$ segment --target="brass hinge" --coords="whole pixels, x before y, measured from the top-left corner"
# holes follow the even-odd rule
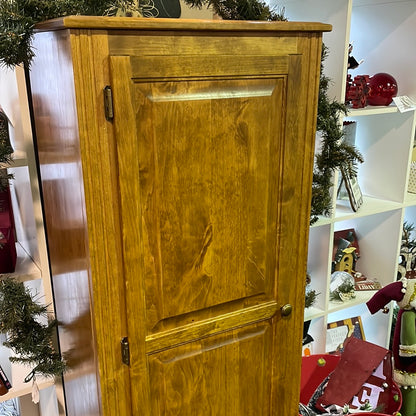
[[[129,366],[130,364],[130,353],[128,337],[123,337],[121,341],[121,351],[122,361],[125,365]]]
[[[114,117],[112,91],[111,86],[107,86],[103,89],[104,97],[104,106],[105,116],[108,121],[112,121]]]

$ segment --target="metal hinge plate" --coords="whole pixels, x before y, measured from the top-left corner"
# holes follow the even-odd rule
[[[129,366],[130,364],[130,357],[129,342],[127,337],[123,337],[121,341],[121,351],[122,361],[125,365]]]
[[[107,86],[103,89],[104,97],[104,104],[105,116],[108,121],[112,121],[114,117],[112,91],[111,86]]]

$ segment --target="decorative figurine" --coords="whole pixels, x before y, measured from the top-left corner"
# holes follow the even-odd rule
[[[394,379],[401,389],[403,398],[403,402],[401,412],[402,416],[416,416],[416,308],[416,279],[412,279],[402,278],[401,280],[390,284],[379,290],[367,303],[367,307],[372,314],[384,309],[389,302],[393,300],[396,301],[400,309],[397,318],[394,334],[392,351],[394,360]]]
[[[356,69],[362,62],[363,64],[363,60],[358,61],[351,55],[353,48],[353,47],[352,43],[349,44],[348,53],[348,60],[347,69]]]

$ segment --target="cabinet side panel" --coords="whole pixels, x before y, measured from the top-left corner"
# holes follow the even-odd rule
[[[68,34],[57,32],[57,34],[42,33],[37,35],[34,42],[36,57],[30,72],[30,79],[35,126],[35,133],[37,151],[40,168],[40,176],[49,256],[57,319],[61,322],[59,333],[61,351],[67,359],[70,369],[64,377],[64,381],[67,409],[69,415],[99,414],[99,394],[96,375],[95,350],[90,307],[89,272],[85,207],[79,144],[78,143],[78,128],[71,59]],[[79,394],[80,390],[89,394]]]
[[[127,333],[124,292],[124,269],[122,256],[121,227],[120,219],[117,158],[112,126],[105,118],[103,95],[103,87],[109,83],[108,50],[108,42],[107,31],[78,30],[73,32],[71,36],[79,134],[88,234],[88,244],[92,290],[93,320],[96,338],[97,354],[101,393],[102,414],[118,416],[131,414],[129,368],[121,358],[120,342]]]
[[[117,415],[130,413],[128,369],[120,359],[120,340],[125,334],[123,290],[118,283],[122,268],[120,250],[117,193],[114,183],[117,177],[111,138],[111,129],[107,129],[103,111],[97,116],[97,109],[103,108],[102,89],[105,84],[105,68],[101,59],[106,50],[106,36],[91,36],[90,31],[76,31],[72,34],[64,30],[51,33],[38,33],[35,40],[36,58],[31,68],[31,77],[35,123],[49,251],[57,315],[62,324],[60,342],[63,353],[67,356],[70,369],[65,378],[65,390],[68,414],[81,416],[95,414]]]

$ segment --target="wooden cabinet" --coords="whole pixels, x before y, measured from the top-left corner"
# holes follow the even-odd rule
[[[60,343],[71,367],[64,379],[68,415],[248,415],[297,414],[310,200],[322,31],[331,30],[329,25],[317,23],[271,23],[69,17],[40,25],[34,41],[35,56],[30,76],[44,209],[57,316],[61,320]]]

